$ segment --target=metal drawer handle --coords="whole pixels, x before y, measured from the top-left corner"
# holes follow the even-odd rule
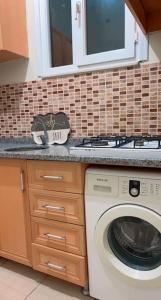
[[[51,269],[59,270],[62,271],[66,271],[66,267],[65,266],[61,266],[53,264],[49,262],[47,262],[46,265]]]
[[[39,176],[43,179],[48,180],[59,181],[63,181],[64,179],[64,177],[62,176],[55,176],[41,175],[43,176]]]
[[[20,176],[20,189],[22,193],[25,191],[25,187],[24,178],[24,171],[21,171]]]
[[[63,207],[59,207],[53,206],[46,204],[41,207],[43,208],[47,208],[45,209],[52,210],[62,212],[66,211],[65,210],[65,208]]]
[[[43,234],[49,238],[52,238],[56,240],[65,241],[66,239],[65,235],[64,237],[63,237],[51,234],[52,233],[50,233]]]

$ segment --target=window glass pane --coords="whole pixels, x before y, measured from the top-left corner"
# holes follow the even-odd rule
[[[50,23],[51,33],[51,43],[52,63],[52,67],[55,67],[68,65],[73,64],[72,51],[72,31],[71,10],[71,0],[49,0]]]
[[[108,241],[111,248],[116,257],[125,264],[130,267],[137,270],[148,271],[156,268],[161,265],[161,233],[151,224],[141,219],[134,217],[129,217],[121,217],[114,220],[111,224],[108,231],[107,236]]]
[[[87,30],[87,54],[94,54],[102,52],[115,50],[117,49],[121,49],[125,47],[125,0],[86,0],[86,8]]]

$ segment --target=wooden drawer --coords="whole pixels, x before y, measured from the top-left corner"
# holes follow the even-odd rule
[[[72,253],[79,255],[85,256],[85,237],[84,228],[85,227],[76,225],[59,222],[55,221],[47,220],[45,219],[32,217],[32,239],[33,243],[40,244],[49,247]]]
[[[29,186],[32,188],[44,189],[51,190],[67,192],[78,193],[83,193],[84,189],[84,172],[85,168],[82,164],[76,163],[65,162],[33,161],[29,161],[28,164],[28,174]]]
[[[63,193],[50,191],[31,189],[30,190],[29,192],[30,206],[32,216],[42,217],[44,218],[71,223],[76,224],[84,225],[84,206],[83,195],[75,194]]]
[[[54,276],[82,286],[85,286],[86,282],[87,282],[86,259],[83,257],[57,250],[34,244],[32,244],[33,263],[33,267],[34,269],[45,273]]]

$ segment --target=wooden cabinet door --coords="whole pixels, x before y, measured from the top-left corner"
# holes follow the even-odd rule
[[[28,45],[27,38],[26,17],[26,1],[24,0],[13,0],[15,1],[7,0],[0,0],[0,62],[7,61],[23,57],[28,57]]]
[[[30,236],[30,225],[29,208],[29,204],[27,200],[26,179],[26,162],[19,160],[5,160],[1,159],[0,162],[0,255],[27,265],[31,265],[30,262],[30,247],[31,243]]]

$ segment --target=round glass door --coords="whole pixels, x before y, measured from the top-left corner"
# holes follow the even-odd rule
[[[103,214],[98,221],[95,228],[95,243],[98,254],[104,268],[109,272],[109,267],[112,267],[113,273],[114,271],[116,276],[119,271],[119,274],[129,279],[134,281],[140,285],[152,284],[153,286],[157,286],[161,284],[161,215],[146,207],[137,205],[127,204],[113,206]]]
[[[147,271],[152,270],[161,265],[161,235],[159,231],[151,224],[137,217],[126,216],[122,217],[116,219],[112,221],[107,231],[107,236],[108,242],[115,256],[122,262],[126,265],[134,269],[138,270]]]

